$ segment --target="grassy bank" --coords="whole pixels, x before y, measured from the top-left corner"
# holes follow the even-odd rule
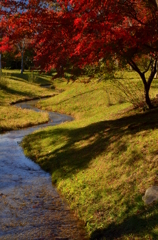
[[[57,188],[68,202],[70,206],[81,219],[84,220],[87,231],[91,239],[158,239],[158,202],[148,206],[144,205],[142,198],[147,188],[152,185],[158,185],[158,124],[157,120],[158,116],[158,110],[153,110],[150,112],[137,109],[133,110],[129,97],[124,95],[124,91],[120,91],[120,88],[115,81],[106,81],[105,83],[93,81],[92,83],[88,84],[81,83],[81,78],[78,81],[72,84],[60,80],[55,83],[59,88],[66,90],[59,95],[48,100],[42,101],[39,104],[41,108],[67,113],[75,117],[74,122],[64,123],[61,126],[49,127],[26,137],[22,144],[26,154],[52,175],[52,181],[56,184]],[[119,75],[116,79],[126,84],[124,86],[133,86],[137,84],[138,88],[133,89],[133,96],[137,96],[141,97],[139,88],[143,87],[134,73],[125,73],[123,78]],[[151,90],[151,95],[155,96],[158,92],[156,79]]]
[[[53,91],[48,89],[41,88],[39,84],[45,84],[51,81],[51,77],[46,75],[41,76],[38,72],[34,73],[34,77],[32,72],[26,72],[21,76],[20,71],[16,70],[3,70],[3,73],[0,78],[0,132],[5,132],[3,131],[26,127],[49,121],[48,120],[48,113],[37,113],[33,111],[20,109],[15,106],[11,105],[13,103],[18,101],[22,101],[36,98],[40,98],[45,96],[49,96],[53,95]]]

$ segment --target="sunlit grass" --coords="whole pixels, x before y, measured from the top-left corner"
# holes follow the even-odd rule
[[[0,132],[8,130],[16,129],[25,127],[39,124],[40,123],[47,122],[49,118],[47,113],[39,113],[29,110],[25,110],[16,108],[15,106],[11,106],[11,104],[20,101],[44,97],[45,96],[51,96],[56,93],[50,89],[46,89],[39,86],[42,84],[42,81],[38,82],[34,82],[33,78],[31,82],[28,80],[31,73],[30,72],[26,72],[21,76],[20,71],[16,70],[4,70],[0,78]],[[48,78],[46,74],[46,79],[42,80],[44,85]],[[37,78],[40,74],[36,72]],[[51,77],[50,75],[49,80],[50,82]],[[44,74],[43,77],[44,79]]]
[[[47,113],[38,113],[32,110],[27,110],[18,108],[14,106],[0,106],[0,132],[16,129],[28,127],[42,123],[47,122],[49,119],[49,117]]]
[[[89,84],[84,84],[77,82],[68,84],[64,81],[59,81],[55,83],[58,88],[65,89],[61,94],[48,100],[42,101],[39,104],[42,108],[65,113],[70,114],[75,117],[75,121],[57,126],[44,129],[26,137],[23,142],[23,146],[26,154],[39,164],[42,168],[51,173],[53,182],[75,212],[85,223],[85,225],[91,239],[154,239],[158,239],[158,203],[149,206],[145,206],[142,199],[146,189],[152,185],[158,185],[158,109],[144,112],[140,109],[133,110],[131,103],[126,99],[120,103],[120,93],[110,80],[103,83],[98,83],[95,81]],[[157,92],[157,81],[156,79],[151,92],[151,96],[155,96]],[[132,78],[132,73],[126,73],[126,81]],[[141,84],[134,73],[132,81]],[[137,89],[132,93],[137,94]]]

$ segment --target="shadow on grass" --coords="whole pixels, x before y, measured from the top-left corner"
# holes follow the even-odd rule
[[[44,169],[52,174],[52,179],[54,183],[61,179],[72,177],[76,173],[88,167],[89,163],[98,156],[103,153],[105,154],[109,144],[117,142],[115,151],[122,153],[126,151],[128,142],[119,141],[123,135],[128,135],[133,136],[137,133],[158,128],[158,109],[156,109],[146,113],[123,117],[119,119],[99,122],[91,124],[85,127],[75,129],[60,127],[52,128],[35,133],[27,138],[27,142],[23,144],[29,154],[29,156],[41,165]],[[93,240],[100,240],[107,239],[107,240],[122,239],[126,236],[130,238],[127,239],[144,239],[147,234],[153,237],[145,239],[158,239],[158,214],[157,210],[158,204],[146,207],[143,203],[140,194],[139,199],[135,199],[134,203],[132,206],[129,195],[129,202],[125,202],[126,209],[123,215],[121,223],[118,216],[118,222],[113,222],[103,229],[98,229],[93,232],[90,239]],[[139,152],[132,151],[132,154],[126,162],[129,166],[139,159]],[[41,152],[44,148],[38,139],[42,139],[47,143],[46,145],[49,150]],[[36,146],[32,153],[32,140]],[[139,205],[139,211],[135,212],[135,208]],[[56,149],[53,149],[53,145],[55,145]],[[158,155],[155,151],[154,155]]]
[[[30,154],[29,156],[36,161],[47,171],[52,173],[56,172],[54,182],[60,177],[65,178],[69,177],[77,171],[88,167],[90,161],[106,151],[108,146],[113,143],[117,143],[118,145],[115,150],[123,153],[127,148],[127,142],[118,141],[123,135],[133,135],[137,133],[145,130],[154,129],[158,128],[158,109],[142,114],[138,114],[131,116],[124,117],[119,119],[94,123],[82,128],[73,129],[69,128],[58,128],[46,130],[42,130],[30,136],[24,146]],[[54,145],[58,147],[51,151],[41,151],[42,147],[40,143],[39,139],[48,139],[48,146],[51,150]],[[36,142],[34,143],[38,146],[36,150],[40,153],[36,155],[31,154],[32,142],[30,145],[30,141]],[[137,155],[139,158],[139,153],[132,152],[136,162]],[[132,159],[128,159],[129,161],[125,164],[131,164]]]
[[[25,91],[24,89],[20,90],[22,91],[13,89],[12,88],[6,85],[7,86],[0,86],[0,90],[1,89],[5,92],[11,94],[24,96],[32,98],[34,97],[38,97],[39,95],[37,91],[37,95],[35,91],[34,94],[32,91],[32,93],[29,91]],[[40,86],[42,87],[42,83],[45,87],[45,84],[50,86],[50,82],[48,81],[46,81],[42,79],[41,82],[37,80],[38,84],[41,84]],[[13,78],[11,76],[11,79],[18,81],[22,82],[20,81],[22,80],[16,78],[17,77]],[[28,83],[30,83],[30,87],[32,83],[32,85],[36,84],[35,80],[34,82],[30,82],[28,80]],[[27,78],[27,74],[26,77],[25,77],[21,78],[23,79],[22,81],[24,81],[24,79]],[[53,87],[54,86],[51,86],[51,90]],[[22,77],[24,75],[23,73]]]
[[[106,240],[126,239],[125,236],[132,240],[137,239],[158,239],[158,234],[157,229],[158,231],[158,224],[157,226],[158,220],[158,214],[157,210],[158,204],[154,204],[156,205],[148,206],[150,207],[143,206],[141,210],[134,214],[126,218],[125,218],[123,222],[118,224],[116,223],[109,224],[106,228],[102,229],[98,229],[91,234],[90,239],[91,240],[103,240],[108,239]],[[151,237],[146,238],[145,235],[146,237],[149,233]],[[134,208],[134,206],[129,206],[129,208]],[[128,202],[127,205],[128,207]]]
[[[23,81],[26,82],[26,81],[30,83],[33,83],[41,85],[47,85],[52,84],[52,81],[44,78],[46,77],[44,76],[50,76],[48,75],[43,76],[45,75],[34,74],[33,72],[28,73],[26,72],[27,73],[24,72],[23,74],[17,73],[10,73],[10,77],[9,78],[13,80],[19,81]]]
[[[33,98],[31,97],[35,97],[39,96],[37,92],[37,95],[36,93],[32,94],[31,92],[25,91],[24,90],[20,91],[13,89],[7,86],[6,86],[4,90],[5,92],[11,94],[24,96],[29,97]]]

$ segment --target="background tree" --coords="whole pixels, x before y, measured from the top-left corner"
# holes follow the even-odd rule
[[[13,24],[10,20],[23,10],[25,8],[27,1],[25,0],[20,1],[12,0],[1,0],[0,3],[0,69],[2,68],[1,63],[1,54],[6,51],[11,50],[12,46],[10,45],[13,45],[9,42],[10,38],[10,32],[12,28]]]

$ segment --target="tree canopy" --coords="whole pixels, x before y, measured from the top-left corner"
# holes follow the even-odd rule
[[[113,61],[117,60],[120,64],[129,64],[140,76],[143,81],[146,101],[149,107],[153,108],[149,96],[149,92],[150,86],[156,72],[158,56],[158,0],[110,0],[101,0],[97,1],[93,0],[88,1],[84,0],[79,1],[75,0],[71,0],[45,1],[41,0],[31,1],[9,1],[5,0],[2,5],[13,10],[5,20],[6,32],[5,36],[12,40],[17,41],[26,37],[32,39],[32,45],[35,51],[34,62],[43,69],[48,70],[52,68],[60,69],[62,65],[63,69],[68,62],[75,66],[83,67],[90,64],[97,64],[102,58],[108,65],[108,60]],[[147,59],[143,69],[138,65],[141,58]],[[9,13],[1,6],[1,10],[5,16]],[[145,73],[150,70],[150,76],[146,80]]]

